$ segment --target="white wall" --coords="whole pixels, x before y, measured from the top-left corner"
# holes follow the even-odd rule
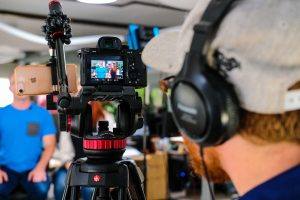
[[[9,79],[7,78],[0,78],[0,107],[3,107],[7,105],[12,103],[13,99],[13,95],[9,89]]]

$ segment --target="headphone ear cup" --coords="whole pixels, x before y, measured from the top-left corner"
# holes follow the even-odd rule
[[[192,74],[189,79],[182,79],[176,83],[171,96],[173,114],[178,126],[187,135],[196,142],[205,146],[212,146],[220,144],[232,137],[235,133],[239,124],[240,114],[238,99],[232,85],[222,76],[218,72],[211,69],[206,69],[205,72]]]
[[[223,117],[225,118],[220,120],[224,121],[222,120],[227,121],[226,129],[226,133],[228,134],[225,134],[223,140],[226,140],[233,136],[236,132],[238,128],[240,121],[240,109],[238,99],[234,91],[233,86],[232,86],[228,83],[226,81],[224,85],[223,83],[223,88],[225,84],[226,85],[225,88],[221,90],[223,94],[224,100],[224,106],[226,110],[227,116],[221,116],[221,118]]]
[[[214,119],[220,121],[220,124],[222,124],[223,130],[217,135],[212,134],[216,143],[217,144],[225,142],[227,140],[233,136],[236,132],[238,128],[240,120],[240,110],[238,98],[234,89],[234,86],[228,82],[225,78],[226,77],[221,76],[217,71],[209,70],[209,72],[207,77],[211,84],[215,89],[215,96],[218,96],[220,107],[221,109],[222,107],[222,111],[220,114],[219,119]]]
[[[199,143],[203,141],[206,136],[206,132],[208,128],[209,118],[207,110],[207,106],[205,100],[202,95],[200,90],[196,88],[193,84],[186,81],[182,82],[179,82],[173,87],[171,95],[171,104],[173,115],[174,120],[178,128],[192,139]]]

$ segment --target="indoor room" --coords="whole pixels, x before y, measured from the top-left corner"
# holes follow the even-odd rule
[[[206,200],[300,200],[300,1],[286,0],[257,0],[247,1],[225,0],[39,0],[0,0],[0,200]]]

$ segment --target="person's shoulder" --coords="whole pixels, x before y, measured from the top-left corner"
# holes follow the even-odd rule
[[[0,107],[0,112],[4,112],[10,109],[11,109],[11,104],[8,105],[3,107]]]
[[[3,117],[7,116],[7,115],[11,109],[12,107],[10,103],[9,105],[2,107],[0,107],[0,118]]]

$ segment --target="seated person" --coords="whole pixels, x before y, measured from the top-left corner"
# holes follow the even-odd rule
[[[53,120],[48,111],[32,103],[29,96],[18,96],[15,90],[15,85],[12,77],[10,80],[10,89],[14,95],[13,103],[1,109],[0,110],[0,185],[0,199],[3,200],[9,199],[10,194],[20,183],[28,194],[28,198],[31,200],[42,200],[46,199],[50,183],[46,171],[49,161],[55,149],[55,145],[56,141],[55,136],[55,132],[56,132]]]

